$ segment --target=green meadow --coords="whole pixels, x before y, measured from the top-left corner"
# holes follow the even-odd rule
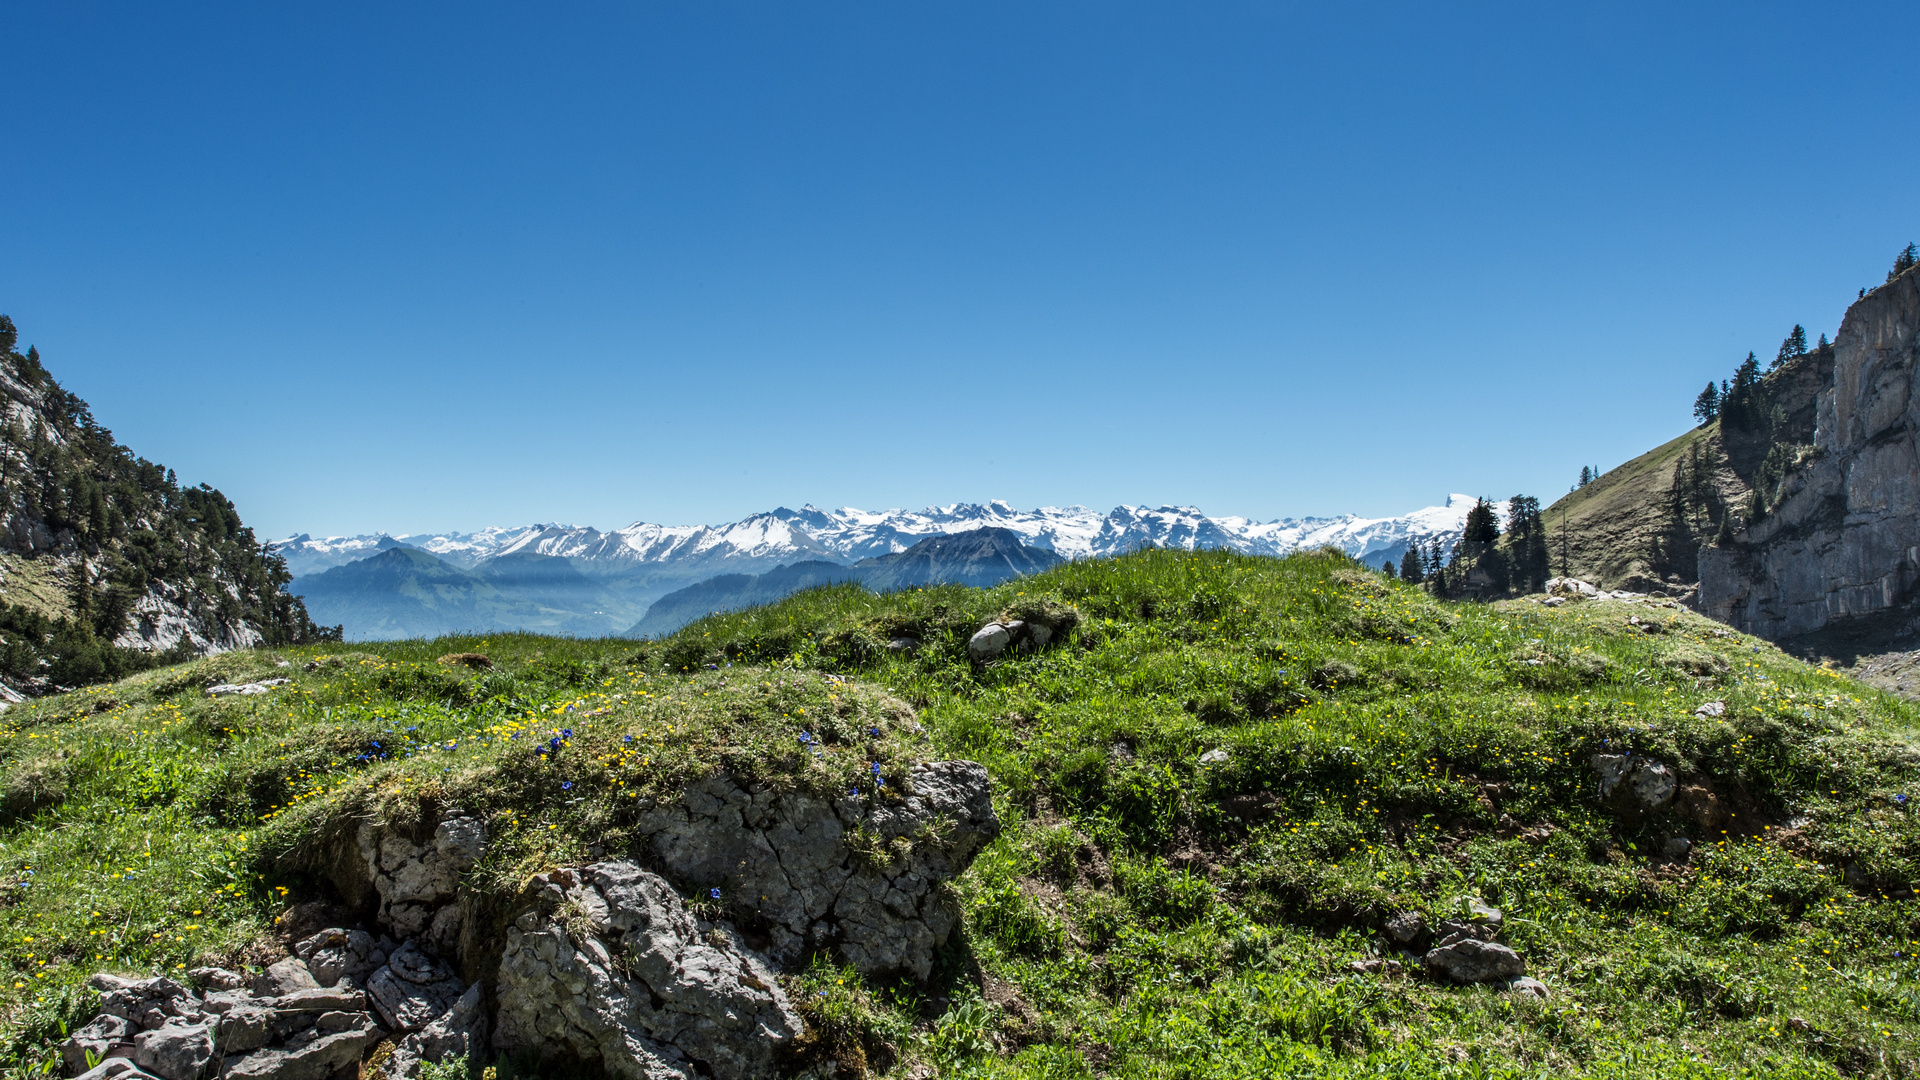
[[[0,1055],[9,1076],[42,1075],[65,1028],[92,1015],[87,975],[270,962],[276,920],[294,904],[327,899],[325,859],[359,822],[457,806],[486,816],[493,844],[462,887],[510,898],[533,873],[619,851],[639,804],[717,770],[825,792],[859,786],[930,757],[968,757],[991,769],[1004,832],[950,888],[964,918],[927,984],[865,980],[821,957],[788,978],[813,1032],[791,1063],[795,1074],[988,1077],[1537,1077],[1910,1076],[1920,1055],[1915,910],[1920,715],[1910,706],[1675,607],[1614,602],[1446,604],[1330,552],[1271,558],[1152,551],[1063,566],[991,589],[933,587],[881,595],[839,586],[699,622],[658,643],[497,635],[232,653],[10,708],[0,720]],[[1551,997],[1435,981],[1381,936],[1388,916],[1414,910],[1434,924],[1473,899],[1504,911],[1504,935]],[[1591,758],[1626,751],[1661,760],[1681,779],[1681,799],[1640,814],[1601,801]],[[1009,614],[1066,628],[1049,648],[975,666],[965,644],[984,620]],[[209,683],[282,679],[265,694],[208,698]],[[749,903],[681,884],[718,914],[751,918]],[[538,1062],[483,1060],[499,1077],[539,1075]],[[1403,961],[1402,975],[1352,971],[1369,957]],[[441,660],[483,653],[488,667]]]

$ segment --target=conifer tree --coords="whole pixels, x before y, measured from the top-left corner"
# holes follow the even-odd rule
[[[1424,580],[1423,561],[1417,542],[1411,542],[1401,558],[1400,577],[1407,582],[1416,584]]]
[[[1920,262],[1920,245],[1911,243],[1896,256],[1893,268],[1886,279],[1890,282]]]
[[[1390,579],[1396,576],[1394,562],[1390,558],[1383,561],[1381,572]]]
[[[1516,494],[1510,500],[1506,534],[1508,538],[1507,551],[1511,587],[1525,593],[1541,591],[1550,573],[1550,558],[1545,527],[1538,498]]]
[[[1578,487],[1585,488],[1592,480],[1592,474],[1589,467],[1583,465],[1579,476]]]
[[[1807,351],[1807,341],[1804,329],[1801,325],[1796,324],[1788,336],[1784,339],[1770,368],[1775,368],[1792,359],[1805,355]]]
[[[1820,350],[1824,350],[1829,347],[1829,342],[1824,332],[1820,334],[1817,348]]]
[[[1693,409],[1693,414],[1699,424],[1703,425],[1717,418],[1720,403],[1718,390],[1714,382],[1710,380],[1706,387],[1696,399]]]

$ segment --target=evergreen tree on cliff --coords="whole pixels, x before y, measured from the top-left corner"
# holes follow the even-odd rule
[[[1886,280],[1890,282],[1915,266],[1920,260],[1920,245],[1911,243],[1897,255],[1892,269]]]
[[[1807,351],[1807,337],[1804,329],[1801,325],[1796,324],[1788,336],[1784,339],[1770,368],[1776,368],[1790,360],[1806,355]]]
[[[1719,392],[1714,382],[1710,380],[1695,402],[1693,408],[1693,415],[1701,426],[1712,421],[1719,415],[1720,401]]]
[[[1758,418],[1759,404],[1757,400],[1757,390],[1761,377],[1760,367],[1754,353],[1750,352],[1736,370],[1731,387],[1722,395],[1721,414],[1723,421],[1741,430],[1748,430]]]

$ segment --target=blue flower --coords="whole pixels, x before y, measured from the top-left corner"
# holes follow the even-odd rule
[[[411,727],[406,728],[406,731],[411,732],[417,730],[417,727],[409,726]]]
[[[802,744],[808,744],[812,742],[813,738],[810,733],[802,731],[797,740]]]
[[[877,761],[870,764],[870,771],[876,776],[880,774],[881,770],[881,766]]]
[[[561,729],[560,736],[564,739],[570,739],[574,733],[572,729]]]
[[[629,743],[633,741],[633,736],[629,734],[623,737],[623,742],[627,742]]]
[[[849,792],[850,796],[858,797],[860,793],[858,787],[852,787]]]
[[[876,775],[875,778],[875,782],[876,786],[884,786],[886,782],[883,778]]]
[[[709,890],[710,899],[717,900],[721,899],[721,890],[716,887]]]
[[[1907,801],[1907,796],[1904,794],[1896,794],[1893,799],[1898,803],[1903,803]]]
[[[573,785],[571,781],[563,781],[561,785],[562,790],[570,790]]]
[[[879,737],[881,731],[876,727],[870,727],[869,732],[870,736],[875,737]]]
[[[558,737],[554,737],[549,740],[549,746],[556,751],[561,745],[561,739]]]
[[[381,744],[375,741],[370,744],[375,749],[379,749]]]

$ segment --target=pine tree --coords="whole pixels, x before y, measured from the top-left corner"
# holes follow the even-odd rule
[[[1592,482],[1592,474],[1589,466],[1582,466],[1577,487],[1583,488]]]
[[[1824,350],[1828,348],[1830,344],[1824,332],[1820,334],[1817,349],[1820,350]]]
[[[1920,245],[1911,243],[1896,256],[1892,271],[1888,274],[1887,281],[1890,282],[1916,265],[1920,260]]]
[[[1694,403],[1693,414],[1699,424],[1703,425],[1712,421],[1717,417],[1720,403],[1718,389],[1711,379]]]
[[[1807,339],[1803,326],[1797,324],[1783,341],[1769,370],[1777,368],[1788,361],[1805,355],[1807,351]]]
[[[1550,560],[1546,531],[1538,499],[1524,495],[1515,495],[1510,500],[1506,534],[1508,538],[1507,552],[1511,586],[1524,594],[1542,590],[1550,572]]]
[[[1724,421],[1741,430],[1747,430],[1758,416],[1755,399],[1761,375],[1757,357],[1751,351],[1736,370],[1731,386],[1722,393],[1721,414]]]
[[[1470,509],[1466,519],[1463,535],[1463,540],[1469,543],[1480,544],[1492,543],[1499,535],[1497,517],[1492,505],[1485,498],[1477,499],[1475,506]]]
[[[1423,561],[1417,541],[1409,544],[1401,559],[1400,570],[1400,575],[1403,580],[1416,584],[1424,580]]]
[[[1380,571],[1390,579],[1395,578],[1395,565],[1390,558],[1384,561]]]

